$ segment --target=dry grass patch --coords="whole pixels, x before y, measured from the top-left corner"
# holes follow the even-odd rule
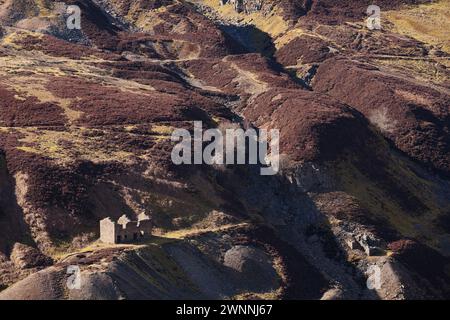
[[[447,63],[447,68],[450,67],[450,62],[442,60],[442,67],[440,67],[433,61],[424,60],[416,59],[401,59],[393,58],[391,59],[373,59],[374,62],[379,65],[395,69],[410,76],[411,75],[417,79],[427,82],[431,81],[437,84],[443,84],[449,81],[449,71],[443,68]]]
[[[112,161],[123,162],[129,161],[133,157],[133,153],[120,150],[118,146],[116,150],[109,150],[100,137],[87,137],[83,134],[88,129],[80,128],[72,128],[71,131],[61,131],[41,130],[34,128],[16,129],[26,136],[18,141],[24,145],[16,147],[18,149],[27,152],[45,156],[64,164],[76,159],[80,159],[89,160],[95,163]]]
[[[442,1],[412,7],[408,7],[402,10],[390,11],[383,14],[386,19],[394,24],[393,31],[395,32],[409,36],[426,43],[432,45],[439,47],[444,51],[450,54],[450,0],[440,0]]]

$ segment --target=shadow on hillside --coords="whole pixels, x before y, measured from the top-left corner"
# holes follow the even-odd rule
[[[276,50],[275,46],[272,39],[268,33],[264,32],[252,25],[238,26],[240,25],[221,25],[220,27],[223,32],[233,41],[235,45],[233,47],[235,53],[259,53],[268,58],[272,58]]]
[[[265,228],[256,228],[261,231],[253,237],[263,239],[281,252],[284,259],[286,271],[289,276],[289,281],[283,299],[320,299],[324,292],[333,286],[329,279],[336,279],[345,273],[346,282],[341,283],[344,294],[357,292],[373,299],[379,299],[377,293],[366,288],[366,276],[359,270],[349,263],[346,251],[337,240],[333,233],[326,217],[318,208],[308,194],[302,191],[294,185],[284,176],[260,176],[258,165],[236,166],[232,170],[215,171],[209,174],[222,191],[230,193],[228,197],[240,201],[250,217],[258,217],[263,219]],[[325,278],[321,272],[325,264],[335,266],[339,265],[343,266],[341,271],[332,272]],[[309,241],[314,238],[319,242],[321,249],[315,252]],[[313,265],[311,261],[316,260],[320,257],[318,265]],[[311,252],[304,252],[305,246],[310,248]],[[328,271],[334,269],[326,267]],[[309,255],[315,255],[314,259]]]
[[[301,79],[294,73],[285,69],[284,66],[279,63],[274,56],[276,52],[276,48],[271,37],[268,33],[264,32],[253,25],[247,25],[243,26],[235,25],[221,25],[220,27],[227,37],[228,45],[232,48],[233,54],[258,53],[267,58],[268,58],[271,68],[275,71],[287,74],[292,80],[306,89],[310,89],[309,85],[305,81]]]

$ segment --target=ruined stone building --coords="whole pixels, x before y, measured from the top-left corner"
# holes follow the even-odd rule
[[[151,236],[152,227],[152,223],[149,217],[143,213],[138,216],[138,221],[131,221],[126,215],[122,215],[116,222],[109,217],[100,221],[100,240],[104,243],[116,244],[119,243],[132,243],[141,241],[147,239]]]

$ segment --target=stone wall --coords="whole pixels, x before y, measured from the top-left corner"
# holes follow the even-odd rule
[[[116,227],[120,227],[121,226],[117,226],[115,222],[114,222],[109,218],[107,218],[100,221],[100,240],[105,243],[115,243],[116,239]]]

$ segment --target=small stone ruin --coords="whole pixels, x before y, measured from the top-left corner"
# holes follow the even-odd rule
[[[114,244],[125,243],[136,243],[147,239],[151,237],[152,227],[152,223],[150,217],[143,213],[138,216],[137,221],[131,221],[126,215],[122,215],[117,221],[113,221],[110,217],[104,219],[100,221],[100,241],[104,243]]]

